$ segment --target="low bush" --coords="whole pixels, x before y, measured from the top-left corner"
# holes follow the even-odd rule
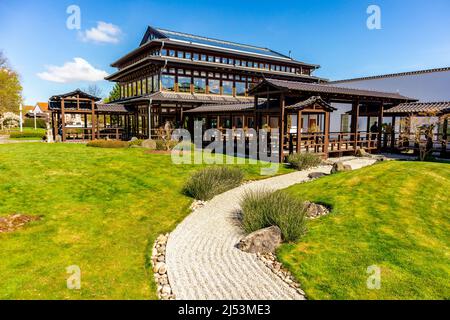
[[[25,118],[24,122],[23,123],[23,127],[33,128],[35,127],[34,122],[34,118]],[[41,118],[37,118],[36,121],[36,127],[39,128],[43,128],[43,129],[47,128],[45,120]]]
[[[242,214],[242,226],[245,232],[249,233],[275,225],[280,228],[285,241],[292,242],[297,241],[306,232],[305,223],[305,216],[306,214],[304,205],[302,201],[282,191],[273,192],[265,191],[259,191],[255,192],[249,192],[244,195],[241,202]]]
[[[238,168],[227,167],[223,166],[224,167],[209,167],[201,170],[193,174],[184,186],[183,191],[186,195],[190,196],[198,200],[206,201],[212,199],[214,196],[239,186],[243,179],[243,172]]]
[[[175,140],[164,140],[158,139],[160,140],[156,140],[156,150],[164,151],[169,151],[173,149],[179,142]]]
[[[43,139],[45,136],[45,134],[41,134],[43,133],[38,131],[36,132],[14,132],[10,133],[10,138],[13,139],[27,139],[25,138],[34,139]]]
[[[322,160],[319,155],[318,155],[311,153],[295,153],[297,154],[293,154],[289,155],[288,159],[288,163],[294,168],[298,170],[305,170],[314,167],[318,166],[321,164]]]
[[[117,140],[94,140],[87,143],[88,148],[89,147],[106,148],[128,148],[129,146],[129,142]]]
[[[128,142],[130,147],[133,146],[141,146],[143,141],[144,140],[138,139],[137,140],[133,140]]]

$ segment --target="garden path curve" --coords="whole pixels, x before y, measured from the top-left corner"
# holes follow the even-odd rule
[[[332,166],[322,166],[311,170],[301,171],[248,183],[217,196],[210,201],[203,207],[195,211],[183,220],[170,235],[168,241],[166,249],[166,259],[169,281],[176,299],[185,300],[279,300],[305,299],[304,297],[277,276],[254,255],[240,251],[236,245],[244,235],[241,229],[236,223],[235,216],[239,208],[239,203],[242,196],[246,191],[255,190],[278,190],[309,180],[308,174],[312,172],[320,172],[329,173]],[[375,163],[373,159],[353,158],[343,162],[351,165],[354,170]]]

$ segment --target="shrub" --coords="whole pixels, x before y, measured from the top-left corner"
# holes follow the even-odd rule
[[[128,142],[128,143],[130,147],[133,146],[141,146],[143,141],[144,140],[138,139],[137,140],[133,140]]]
[[[190,196],[196,199],[205,201],[211,199],[215,196],[240,185],[243,179],[243,173],[239,168],[225,167],[208,167],[193,174],[184,186],[183,191],[186,195]]]
[[[156,141],[156,150],[167,151],[169,151],[173,149],[179,142],[175,140],[163,140],[159,139],[157,140]]]
[[[13,132],[11,133],[10,134],[10,138],[13,139],[32,138],[37,139],[35,138],[42,139],[45,137],[45,134],[42,134],[42,132]]]
[[[35,128],[34,127],[34,118],[26,118],[23,123],[23,127]],[[47,128],[45,120],[41,118],[37,118],[36,121],[36,127],[39,128],[43,128],[43,129]]]
[[[88,148],[89,147],[108,148],[127,148],[129,147],[129,143],[125,141],[115,140],[94,140],[87,143]]]
[[[294,168],[298,170],[305,170],[309,168],[315,167],[321,164],[322,160],[319,155],[318,155],[311,153],[295,153],[297,154],[293,154],[289,155],[288,159],[288,163]]]
[[[269,227],[275,225],[280,228],[285,241],[297,241],[306,232],[305,223],[305,216],[306,214],[304,205],[302,201],[282,191],[273,192],[265,191],[258,191],[256,192],[249,192],[244,195],[241,204],[242,211],[243,215],[242,220],[242,226],[245,232],[250,233],[260,229]]]

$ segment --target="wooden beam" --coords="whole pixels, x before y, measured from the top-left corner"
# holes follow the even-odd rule
[[[352,107],[351,129],[351,132],[353,136],[354,142],[354,149],[356,152],[358,137],[358,128],[359,108],[359,100],[357,100],[353,102]]]
[[[330,113],[328,112],[325,113],[324,133],[325,137],[324,138],[324,145],[323,152],[324,152],[326,157],[328,158],[329,140],[330,119]]]
[[[392,119],[392,124],[391,141],[391,150],[394,150],[395,146],[395,140],[396,132],[395,134],[396,120],[396,116],[393,116]]]
[[[382,124],[383,126],[384,108],[384,104],[383,101],[380,105],[380,108],[378,118],[378,141],[377,148],[379,152],[382,148],[382,137],[383,129]]]
[[[91,140],[95,140],[95,102],[91,100]]]
[[[296,152],[299,153],[301,152],[301,139],[302,121],[302,111],[300,110],[298,110],[297,115],[297,137]]]

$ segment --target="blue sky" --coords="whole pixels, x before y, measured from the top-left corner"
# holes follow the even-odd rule
[[[286,54],[291,51],[294,58],[307,62],[320,64],[322,68],[315,75],[331,79],[335,79],[450,66],[450,0],[417,1],[393,0],[277,1],[142,1],[75,1],[32,1],[0,0],[0,50],[4,51],[15,69],[20,73],[24,88],[24,97],[27,104],[33,104],[37,101],[47,101],[49,96],[78,88],[85,88],[92,82],[76,79],[72,82],[56,82],[50,77],[41,75],[49,71],[48,66],[61,67],[77,58],[81,58],[92,68],[93,75],[115,72],[110,63],[138,46],[147,25],[267,47]],[[117,42],[105,42],[91,41],[85,31],[98,27],[99,20],[117,29],[110,34]],[[366,26],[367,15],[366,10],[371,3],[381,7],[382,30],[369,30]],[[78,5],[81,10],[81,31],[66,29],[67,9],[69,5]],[[96,81],[106,95],[112,85],[106,81]],[[70,74],[62,81],[70,81]]]

